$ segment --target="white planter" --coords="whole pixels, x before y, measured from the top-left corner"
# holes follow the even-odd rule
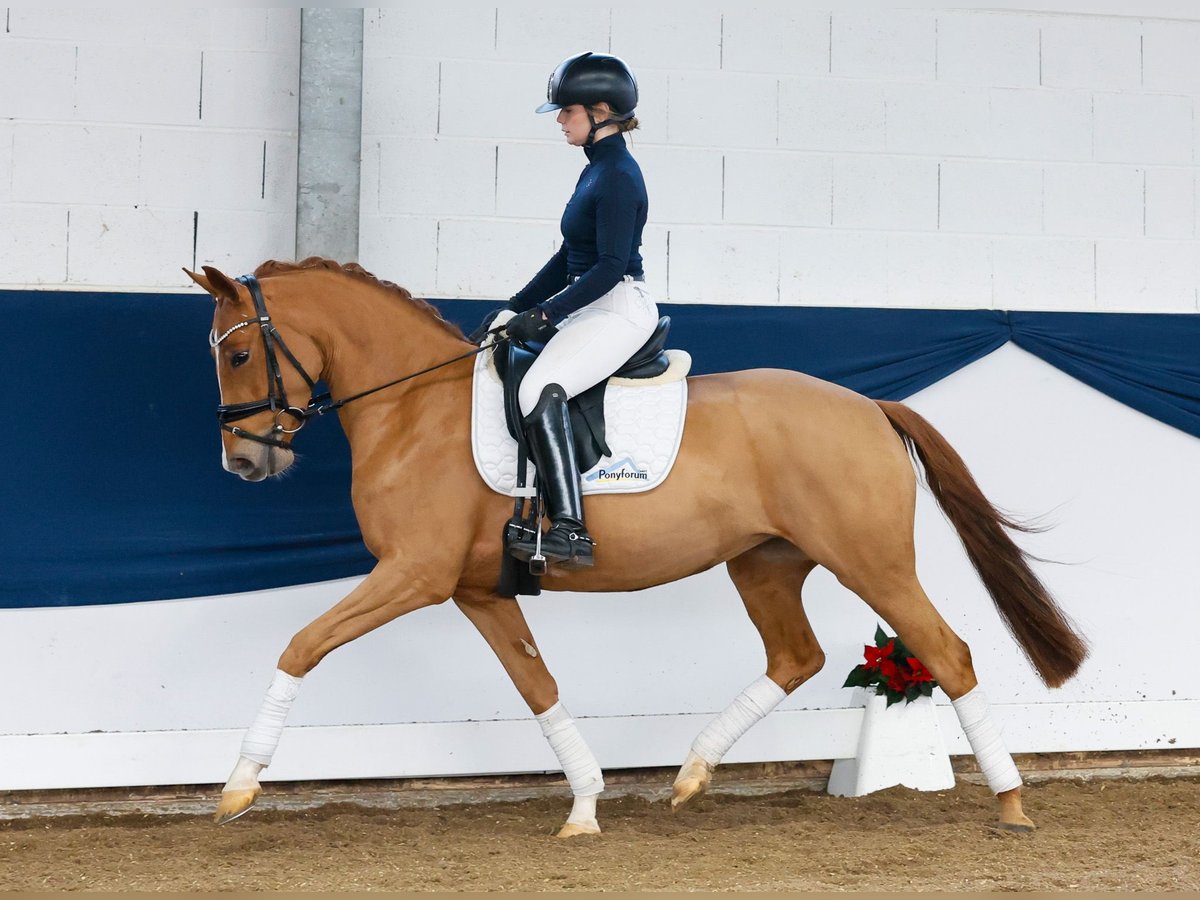
[[[828,793],[838,796],[860,796],[897,785],[919,790],[941,790],[954,787],[955,781],[948,754],[939,729],[936,710],[931,698],[922,697],[912,702],[895,704],[888,709],[885,696],[876,695],[872,689],[856,688],[854,695],[855,704],[865,706],[855,759],[835,759],[828,785]]]

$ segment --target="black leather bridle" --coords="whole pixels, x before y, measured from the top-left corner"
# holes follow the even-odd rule
[[[446,361],[340,400],[333,400],[328,391],[313,395],[305,407],[289,404],[276,351],[282,353],[304,380],[311,392],[316,390],[316,382],[290,350],[272,322],[257,277],[245,274],[236,280],[248,288],[254,303],[256,317],[239,322],[217,337],[215,328],[210,332],[209,345],[215,351],[224,340],[237,331],[253,325],[259,325],[263,342],[267,376],[267,397],[261,400],[232,404],[218,404],[217,417],[222,429],[240,437],[271,446],[287,448],[289,444],[278,436],[297,433],[310,418],[334,411],[358,399],[475,355],[491,347],[490,343]],[[256,434],[230,423],[267,411],[274,413],[274,423],[268,437]],[[286,428],[280,420],[285,414],[298,421],[294,428]]]

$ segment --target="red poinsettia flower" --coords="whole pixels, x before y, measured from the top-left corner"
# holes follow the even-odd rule
[[[932,674],[927,670],[920,660],[914,657],[907,657],[906,661],[911,672],[908,678],[909,683],[921,683],[934,681]]]
[[[906,690],[907,685],[903,675],[897,671],[897,674],[891,677],[887,681],[887,685],[891,690],[902,693]]]
[[[884,679],[889,681],[896,678],[901,677],[899,665],[892,658],[885,658],[880,661],[878,669],[880,676]]]
[[[894,652],[894,640],[890,640],[884,648],[879,648],[869,645],[864,645],[864,657],[865,659],[864,668],[869,671],[874,671],[879,670],[881,663],[886,660]]]

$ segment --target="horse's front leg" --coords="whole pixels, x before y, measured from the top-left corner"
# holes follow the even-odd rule
[[[574,795],[572,811],[557,836],[562,838],[601,832],[595,813],[597,800],[604,787],[601,769],[571,717],[559,700],[556,682],[550,674],[516,601],[469,589],[460,588],[455,591],[455,602],[490,645],[541,726],[544,735],[557,755]]]
[[[331,651],[389,621],[414,610],[445,601],[450,592],[448,587],[439,588],[415,574],[409,566],[384,561],[378,564],[363,582],[340,602],[296,634],[280,658],[274,677],[258,714],[243,741],[238,762],[224,788],[214,819],[219,825],[229,822],[248,811],[261,793],[259,775],[270,763],[279,741],[287,715],[298,693],[302,678]]]

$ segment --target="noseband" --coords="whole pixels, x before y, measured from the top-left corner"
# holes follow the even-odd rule
[[[477,354],[491,347],[490,343],[446,361],[335,402],[328,391],[313,395],[305,407],[289,405],[276,350],[281,352],[303,379],[311,391],[316,391],[316,383],[289,348],[271,321],[258,279],[252,275],[243,275],[235,279],[249,290],[255,306],[256,317],[239,322],[218,337],[214,328],[210,333],[209,344],[214,350],[233,333],[253,325],[259,325],[263,342],[267,374],[267,397],[261,400],[234,404],[218,404],[217,415],[221,428],[238,437],[275,447],[288,448],[288,444],[278,436],[297,433],[310,418],[337,410],[353,401]],[[274,423],[268,437],[255,434],[230,423],[267,411],[274,412]],[[295,428],[285,428],[280,419],[284,414],[297,420]]]

